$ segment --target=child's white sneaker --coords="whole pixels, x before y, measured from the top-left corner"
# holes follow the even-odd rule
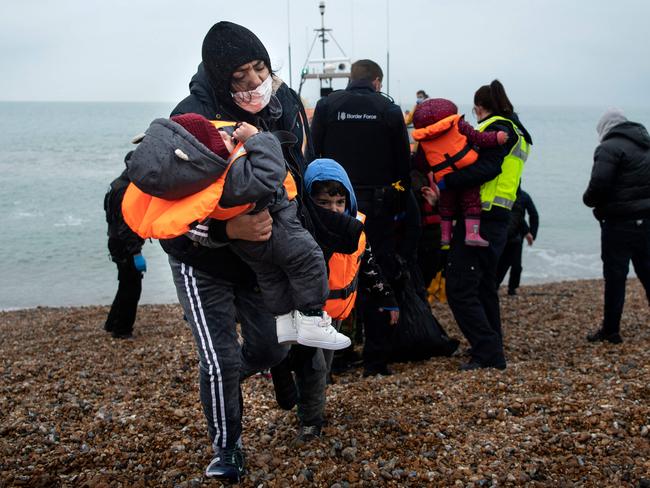
[[[307,316],[297,311],[295,313],[295,321],[298,333],[297,342],[302,345],[319,348],[333,350],[338,350],[343,349],[351,345],[350,339],[346,336],[338,332],[332,325],[332,319],[327,313],[323,311],[322,316]]]
[[[294,312],[295,311],[282,315],[276,317],[276,334],[277,332],[278,343],[285,343],[296,344],[298,337]]]

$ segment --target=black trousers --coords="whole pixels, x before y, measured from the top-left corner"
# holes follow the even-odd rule
[[[441,268],[441,254],[440,243],[441,235],[440,224],[430,224],[422,228],[422,235],[419,242],[417,260],[425,288],[428,288],[431,282]]]
[[[472,360],[486,366],[504,366],[505,361],[498,295],[496,286],[498,261],[506,243],[508,219],[481,219],[481,235],[490,242],[489,247],[471,247],[464,244],[465,232],[464,219],[459,219],[455,227],[447,261],[446,276],[446,290],[448,302],[460,329],[470,344],[472,351]]]
[[[370,303],[362,303],[358,309],[362,318],[363,322],[365,340],[362,355],[363,365],[366,370],[373,370],[382,369],[387,365],[392,349],[391,343],[392,327],[390,324],[390,316],[388,312],[378,310],[378,308]]]
[[[121,334],[127,334],[132,332],[134,323],[136,318],[137,306],[141,295],[142,285],[142,273],[135,268],[132,257],[116,263],[118,270],[118,289],[110,310],[105,326],[105,330]]]
[[[516,290],[520,284],[522,269],[523,238],[517,241],[508,241],[505,246],[499,261],[497,271],[497,289],[501,284],[505,277],[506,273],[510,270],[508,285],[508,290]]]
[[[603,330],[608,333],[620,332],[620,321],[624,305],[626,280],[631,260],[636,274],[644,287],[650,305],[650,219],[642,219],[640,220],[618,221],[601,221],[601,256],[603,263],[603,273],[605,282]]]

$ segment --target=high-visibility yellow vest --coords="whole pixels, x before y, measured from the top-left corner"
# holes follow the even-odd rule
[[[502,207],[511,210],[514,204],[525,162],[530,152],[530,146],[518,126],[511,120],[501,116],[492,116],[479,125],[478,130],[481,132],[485,131],[490,125],[498,121],[504,121],[512,127],[517,139],[511,150],[504,159],[501,166],[501,173],[495,178],[481,185],[480,192],[483,211],[490,211],[493,205]]]

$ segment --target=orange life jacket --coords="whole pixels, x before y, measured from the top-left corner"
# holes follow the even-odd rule
[[[437,183],[447,174],[473,164],[478,158],[478,154],[472,147],[465,136],[458,130],[458,123],[462,116],[454,114],[426,127],[414,130],[411,136],[419,142],[423,149],[427,160],[433,171]]]
[[[356,301],[357,293],[358,275],[362,256],[365,250],[366,244],[366,236],[362,231],[358,244],[357,250],[351,254],[334,253],[329,260],[328,264],[329,270],[329,280],[328,282],[330,291],[324,309],[333,319],[342,320],[348,317],[352,310]],[[362,213],[358,212],[357,217],[361,222],[365,222],[365,217]]]
[[[245,204],[233,207],[221,207],[219,203],[228,171],[237,159],[247,154],[241,142],[235,148],[229,158],[227,167],[221,176],[213,183],[199,192],[177,200],[167,200],[144,193],[131,182],[127,188],[122,204],[122,211],[124,220],[130,228],[142,238],[168,239],[180,236],[188,232],[192,223],[202,221],[208,218],[227,220],[249,211],[255,207],[254,203]],[[284,182],[288,198],[293,199],[297,194],[297,186],[289,170]],[[234,122],[218,121],[211,121],[217,128],[235,124]]]

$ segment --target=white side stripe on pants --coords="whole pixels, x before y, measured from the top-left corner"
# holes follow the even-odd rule
[[[204,312],[202,308],[195,277],[193,275],[193,267],[188,265],[186,274],[186,265],[181,262],[181,273],[184,277],[186,292],[191,306],[194,319],[201,342],[201,346],[203,350],[204,356],[207,360],[209,365],[209,373],[211,384],[212,409],[213,421],[217,431],[217,437],[221,431],[222,443],[221,447],[226,448],[227,427],[226,429],[226,415],[223,394],[223,388],[222,377],[216,353],[214,349],[205,318]],[[217,394],[214,382],[213,368],[216,370],[219,392],[221,420],[221,430],[219,427],[219,418],[217,415]],[[192,288],[190,289],[189,279],[191,279]],[[192,292],[194,292],[194,300]]]

